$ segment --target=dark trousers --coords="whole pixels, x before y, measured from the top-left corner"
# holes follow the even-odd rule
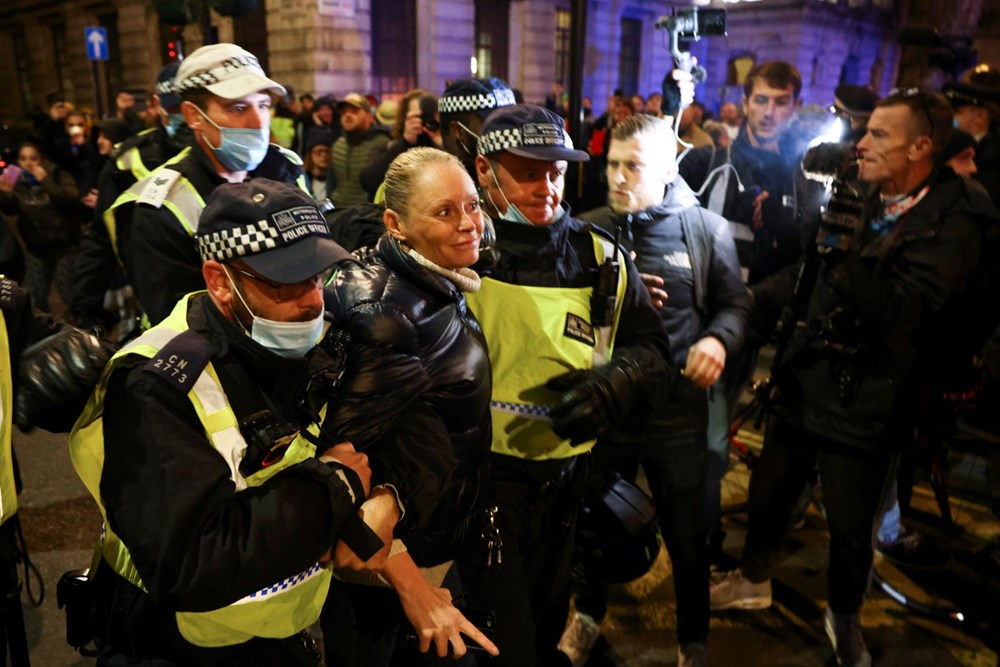
[[[749,489],[749,526],[743,553],[742,571],[750,581],[759,582],[769,579],[788,532],[796,501],[814,467],[818,464],[830,537],[828,579],[829,606],[836,613],[854,613],[860,608],[867,589],[873,561],[875,524],[895,460],[887,445],[874,451],[848,447],[832,440],[789,425],[779,417],[772,417],[768,423],[764,448],[751,477]]]
[[[682,440],[662,443],[655,460],[644,456],[641,461],[656,506],[657,516],[664,542],[671,560],[677,608],[677,636],[679,644],[707,641],[709,626],[709,574],[707,544],[707,524],[704,505],[707,450],[704,435]],[[595,448],[595,469],[597,473],[617,471],[626,479],[635,480],[640,459],[635,452],[623,447],[609,445]],[[607,585],[581,581],[576,600],[576,609],[600,620],[606,612]]]
[[[467,587],[469,606],[496,613],[496,642],[500,650],[498,658],[478,657],[479,664],[518,667],[547,667],[567,660],[556,648],[567,618],[570,598],[572,557],[577,512],[589,467],[589,456],[578,456],[566,461],[531,462],[494,454],[488,498],[498,507],[497,522],[503,540],[501,568],[487,568],[485,550],[474,539],[459,560],[461,578]]]

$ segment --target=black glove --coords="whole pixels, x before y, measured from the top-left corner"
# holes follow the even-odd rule
[[[676,117],[681,110],[681,92],[678,83],[673,76],[673,70],[668,70],[662,82],[662,95],[661,112],[666,116]]]
[[[552,390],[565,392],[558,403],[550,412],[553,430],[557,435],[569,439],[572,445],[577,445],[597,437],[609,430],[623,425],[635,402],[635,389],[640,373],[638,366],[634,361],[627,359],[616,359],[610,363],[594,369],[572,371],[552,378],[546,383],[546,387]]]
[[[20,362],[19,385],[15,399],[15,424],[24,432],[39,427],[52,432],[68,432],[80,414],[97,383],[106,364],[116,350],[115,346],[86,332],[67,325],[57,333],[41,340],[25,349]]]
[[[816,240],[817,249],[820,254],[834,260],[843,256],[850,247],[856,231],[864,226],[866,201],[855,185],[841,181],[835,181],[831,197],[823,213]]]

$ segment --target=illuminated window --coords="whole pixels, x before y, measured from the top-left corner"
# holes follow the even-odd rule
[[[567,85],[570,77],[570,50],[571,28],[571,11],[563,9],[556,9],[556,22],[555,43],[556,57],[555,61],[556,69],[555,80]]]
[[[622,18],[619,55],[618,87],[622,89],[624,95],[632,95],[638,93],[639,64],[640,60],[642,24],[641,20],[632,18]]]
[[[509,0],[477,0],[475,17],[476,53],[478,69],[477,76],[482,78],[489,77],[498,77],[505,80],[508,78],[509,9]]]

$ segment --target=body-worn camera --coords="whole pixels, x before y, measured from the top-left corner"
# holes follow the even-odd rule
[[[246,477],[281,460],[288,447],[299,432],[299,427],[290,422],[280,419],[266,409],[249,415],[240,425],[240,430],[247,444],[247,450],[240,464],[240,472]]]

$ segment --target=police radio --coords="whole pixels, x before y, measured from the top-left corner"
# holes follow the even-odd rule
[[[618,259],[619,245],[621,234],[620,226],[617,230],[613,249],[610,256],[606,256],[598,269],[597,281],[591,297],[591,325],[596,328],[608,327],[613,324],[617,301],[617,289],[621,267]]]

